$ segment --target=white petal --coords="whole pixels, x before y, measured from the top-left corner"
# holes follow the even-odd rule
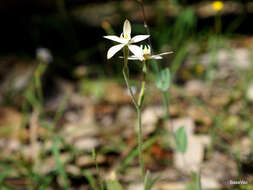
[[[139,42],[148,38],[149,37],[151,36],[149,35],[138,35],[136,36],[131,39],[132,43],[134,43]]]
[[[109,59],[114,55],[120,50],[124,47],[124,44],[121,44],[113,46],[108,50],[107,55],[107,59]]]
[[[127,41],[124,39],[114,35],[109,35],[111,36],[102,36],[105,38],[110,40],[115,41],[119,43],[124,43]]]
[[[151,59],[162,59],[162,57],[158,55],[154,55],[149,58]]]
[[[139,58],[135,56],[132,56],[128,57],[128,60],[139,60]],[[124,57],[123,56],[119,56],[119,58],[124,59]]]
[[[127,58],[129,59],[127,60],[139,60],[141,59],[135,56],[131,56]]]
[[[143,60],[143,55],[142,50],[139,46],[135,45],[129,45],[128,47],[131,52],[137,57],[141,60]]]
[[[161,56],[170,54],[174,53],[171,51],[170,52],[166,52],[158,54],[158,56]]]
[[[129,39],[131,35],[131,26],[130,22],[126,19],[124,23],[123,29],[123,33],[124,37],[126,35]]]

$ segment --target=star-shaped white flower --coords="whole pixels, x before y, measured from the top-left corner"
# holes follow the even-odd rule
[[[125,20],[123,28],[123,32],[120,37],[114,35],[106,36],[103,37],[111,40],[120,43],[120,44],[113,46],[108,50],[107,55],[107,59],[109,59],[113,56],[125,46],[128,46],[129,50],[137,57],[141,57],[141,54],[140,47],[136,45],[133,45],[131,44],[136,43],[146,39],[150,36],[148,35],[138,35],[132,38],[131,37],[131,26],[129,21],[127,20]]]
[[[141,56],[136,56],[134,55],[127,58],[130,60],[139,60],[144,61],[142,60],[157,59],[162,59],[162,56],[165,55],[173,53],[172,51],[170,52],[166,52],[155,55],[151,55],[151,49],[149,45],[143,47],[142,44],[140,47],[141,51],[141,53],[140,51]]]

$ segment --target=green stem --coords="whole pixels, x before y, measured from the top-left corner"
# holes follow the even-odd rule
[[[147,69],[146,62],[144,59],[143,64],[143,76],[141,90],[139,96],[138,103],[138,107],[142,107],[143,99],[144,101],[145,87],[146,79]]]
[[[167,91],[166,92],[162,92],[163,96],[163,104],[165,112],[164,119],[167,121],[169,118],[169,111],[168,104],[168,100],[169,96],[168,98],[169,95]]]
[[[142,120],[141,116],[143,100],[144,100],[145,90],[146,76],[147,72],[147,68],[145,60],[143,62],[143,72],[142,85],[141,90],[139,95],[138,104],[138,110],[137,108],[138,116],[138,144],[139,160],[141,168],[142,178],[144,181],[145,175],[144,164],[143,160],[143,156],[142,154],[143,150],[142,145],[143,145],[142,128]]]
[[[124,60],[123,75],[128,89],[130,93],[131,98],[136,108],[138,117],[138,150],[140,167],[141,167],[142,180],[144,180],[145,176],[144,165],[142,151],[143,151],[142,146],[143,142],[142,135],[142,123],[141,116],[143,99],[144,99],[145,86],[145,82],[146,74],[147,70],[145,60],[143,63],[143,76],[142,85],[138,101],[138,104],[134,96],[131,88],[129,84],[129,79],[128,60],[128,49],[126,46],[123,51],[124,53]]]
[[[124,61],[123,74],[126,84],[132,100],[137,110],[138,110],[138,105],[133,93],[131,87],[129,83],[129,78],[128,63],[128,49],[126,46],[123,51],[124,53]]]
[[[137,110],[138,116],[138,149],[139,157],[139,161],[141,168],[142,179],[144,180],[145,176],[144,165],[142,151],[143,151],[142,146],[143,142],[142,133],[142,125],[141,112],[142,110],[140,106]]]
[[[98,165],[97,159],[97,155],[95,151],[95,149],[93,149],[92,152],[92,157],[95,162],[96,169],[98,174],[98,178],[100,186],[100,190],[104,190],[104,186],[103,179],[100,172],[100,169]]]

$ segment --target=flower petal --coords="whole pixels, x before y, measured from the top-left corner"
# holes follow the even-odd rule
[[[149,57],[151,58],[149,59],[162,59],[162,57],[158,55],[154,55]]]
[[[120,50],[124,47],[124,44],[121,44],[113,46],[108,50],[107,55],[107,59],[109,59],[114,55]]]
[[[137,57],[135,56],[132,56],[128,57],[128,60],[141,60]]]
[[[148,38],[149,37],[151,36],[149,35],[138,35],[136,36],[131,39],[132,43],[134,43],[142,41]]]
[[[111,36],[102,36],[105,38],[110,40],[115,41],[119,43],[124,43],[127,41],[124,39],[114,35],[109,35]]]
[[[143,54],[142,50],[139,46],[135,45],[129,45],[128,47],[131,52],[138,58],[141,60],[145,59],[143,58]]]
[[[139,58],[135,56],[132,56],[128,57],[128,60],[139,60]],[[124,57],[123,56],[119,56],[119,58],[124,59]]]
[[[173,53],[171,50],[170,52],[166,52],[158,54],[156,55],[161,56],[171,54]]]
[[[124,23],[123,29],[123,33],[124,37],[126,36],[128,38],[132,37],[131,36],[131,26],[130,22],[126,19]]]

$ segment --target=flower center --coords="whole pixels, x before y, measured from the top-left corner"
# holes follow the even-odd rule
[[[143,56],[144,60],[148,60],[150,58],[150,54],[143,54]]]

